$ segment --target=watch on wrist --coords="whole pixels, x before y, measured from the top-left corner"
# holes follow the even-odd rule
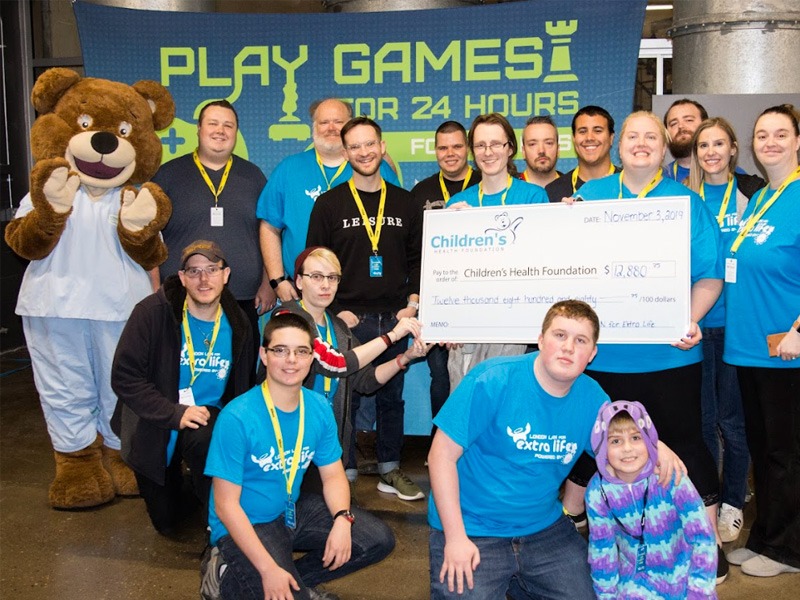
[[[344,517],[349,523],[354,524],[355,518],[352,512],[348,509],[344,509],[337,512],[333,517],[333,521],[340,517]]]
[[[281,282],[289,280],[289,278],[285,275],[282,276],[276,279],[271,279],[270,278],[269,283],[272,289],[275,290]]]

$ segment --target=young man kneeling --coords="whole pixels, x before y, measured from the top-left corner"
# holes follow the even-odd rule
[[[220,592],[222,599],[294,599],[335,598],[332,594],[314,589],[318,584],[343,576],[384,559],[394,547],[393,533],[382,521],[364,511],[350,508],[349,485],[343,468],[334,415],[324,397],[301,386],[313,362],[314,333],[305,319],[291,313],[274,316],[265,327],[260,357],[266,368],[266,381],[232,401],[219,415],[208,456],[205,473],[214,479],[209,518],[212,545],[217,546],[224,566],[208,565],[215,575],[221,571]],[[303,476],[311,461],[318,467],[323,485],[323,496],[299,493]],[[294,551],[307,552],[300,559],[292,560]]]

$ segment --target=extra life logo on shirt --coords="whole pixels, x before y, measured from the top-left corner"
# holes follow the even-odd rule
[[[251,461],[259,466],[265,472],[281,470],[281,463],[280,458],[275,447],[271,446],[269,452],[263,454],[259,457],[251,455]],[[304,446],[301,453],[299,469],[307,469],[315,453],[308,446]],[[286,469],[291,468],[294,458],[294,450],[286,450]]]
[[[569,464],[573,459],[577,451],[577,443],[568,441],[565,435],[559,434],[545,434],[531,433],[532,429],[531,425],[528,421],[525,426],[514,428],[508,425],[506,431],[516,449],[526,452],[533,452],[537,459],[544,460],[558,461],[564,464]]]

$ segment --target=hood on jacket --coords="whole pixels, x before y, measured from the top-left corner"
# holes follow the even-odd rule
[[[658,436],[655,426],[643,405],[634,401],[621,400],[605,403],[600,409],[591,433],[591,446],[595,454],[595,458],[600,476],[610,483],[625,483],[620,479],[613,475],[608,469],[607,445],[608,441],[607,434],[609,424],[616,414],[622,412],[628,413],[633,420],[642,435],[650,458],[639,476],[638,480],[644,479],[653,473],[657,458],[657,450]]]

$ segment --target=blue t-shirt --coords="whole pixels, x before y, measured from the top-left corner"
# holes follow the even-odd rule
[[[735,180],[730,197],[720,228],[721,243],[723,249],[728,249],[735,238],[739,224],[739,219],[737,213],[737,186]],[[719,214],[726,189],[728,184],[714,185],[704,181],[703,190],[705,203],[712,215],[716,218]],[[725,321],[725,296],[724,291],[703,320],[703,327],[724,327]]]
[[[720,249],[720,234],[716,221],[699,195],[683,185],[664,177],[646,197],[689,196],[691,212],[691,248],[690,252],[692,284],[703,278],[723,279],[724,273],[724,263]],[[597,355],[589,367],[592,371],[619,373],[644,373],[687,366],[702,361],[702,343],[689,350],[682,350],[667,344],[599,344]],[[614,174],[603,178],[590,181],[581,187],[580,194],[585,201],[619,199],[621,174]],[[636,195],[622,185],[622,199],[636,199]]]
[[[202,321],[188,313],[188,318],[195,356],[195,372],[197,377],[191,387],[195,404],[199,406],[210,406],[221,408],[221,398],[224,394],[232,363],[232,329],[227,317],[223,311],[220,320],[220,328],[212,352],[209,356],[206,341],[211,343],[214,321]],[[188,348],[185,335],[181,326],[182,343],[179,366],[179,389],[184,389],[190,386],[191,374]],[[167,464],[171,463],[178,437],[178,430],[172,430],[168,441],[166,458]]]
[[[314,148],[286,157],[276,167],[270,176],[257,202],[256,216],[278,229],[282,230],[282,258],[285,271],[292,279],[296,257],[305,249],[309,222],[314,203],[319,196],[339,184],[348,181],[352,176],[352,167],[347,162],[341,173],[333,180],[338,168],[326,168],[325,178],[319,167]],[[381,165],[381,175],[387,182],[400,186],[397,176],[385,159]]]
[[[241,487],[240,504],[251,524],[268,523],[284,514],[287,497],[285,479],[281,469],[276,438],[260,386],[256,386],[227,404],[216,421],[206,462],[205,475],[223,479]],[[311,462],[320,467],[331,464],[340,459],[342,453],[333,412],[324,398],[309,390],[304,390],[305,424],[301,460],[292,490],[292,501],[297,502],[303,477]],[[278,418],[283,438],[287,472],[292,463],[299,422],[299,407],[289,414],[277,409]],[[212,545],[229,532],[216,514],[214,506],[214,494],[212,489],[209,504],[209,521]]]
[[[800,181],[795,181],[786,188],[778,200],[769,209],[748,234],[736,252],[736,283],[725,283],[727,317],[725,346],[723,360],[737,366],[777,368],[798,368],[797,361],[785,361],[777,357],[769,357],[766,335],[787,331],[800,310]],[[745,224],[753,212],[761,192],[757,192],[743,214],[741,223]],[[776,190],[768,189],[759,206],[769,201]],[[725,258],[732,257],[730,250],[732,240],[725,248]]]
[[[517,179],[512,177],[512,182],[505,199],[505,205],[511,205],[545,203],[549,202],[547,195],[542,187]],[[479,184],[470,187],[452,196],[447,205],[463,201],[474,207],[479,207]],[[494,194],[484,194],[482,201],[482,206],[500,206],[504,191]]]
[[[533,534],[553,524],[563,512],[557,491],[582,451],[590,451],[590,434],[600,406],[610,398],[589,376],[581,375],[564,398],[553,397],[543,390],[532,372],[537,353],[488,359],[471,370],[453,392],[434,420],[435,424],[465,451],[457,463],[462,516],[468,536],[511,537]],[[428,510],[429,525],[439,530],[443,530],[434,499],[431,495]]]

